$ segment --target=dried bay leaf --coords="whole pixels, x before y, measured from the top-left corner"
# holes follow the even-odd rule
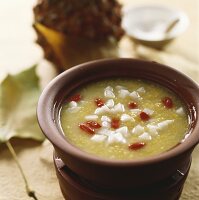
[[[8,75],[3,81],[0,85],[0,142],[4,142],[8,140],[13,137],[26,138],[31,138],[40,141],[44,140],[44,137],[38,125],[36,117],[36,107],[40,93],[39,80],[36,74],[36,65],[16,75]]]

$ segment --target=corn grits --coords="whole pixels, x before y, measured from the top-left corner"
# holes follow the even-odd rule
[[[104,80],[93,83],[87,84],[73,92],[66,100],[61,109],[60,116],[60,122],[64,135],[69,142],[82,150],[100,157],[123,160],[128,159],[139,159],[159,154],[163,152],[167,151],[182,141],[187,133],[189,128],[187,111],[182,101],[171,91],[155,83],[143,80],[133,79],[114,79],[110,80]]]

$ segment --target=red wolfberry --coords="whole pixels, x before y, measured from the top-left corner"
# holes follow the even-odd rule
[[[139,142],[131,144],[127,147],[131,150],[138,150],[142,148],[146,145],[144,142]]]
[[[135,102],[130,102],[129,101],[128,106],[130,109],[134,109],[138,107],[137,103]]]
[[[87,121],[86,123],[89,127],[97,129],[97,128],[101,128],[101,125],[98,123],[94,121]]]
[[[143,112],[141,112],[140,115],[141,120],[146,121],[150,119],[150,117],[147,113]]]
[[[95,130],[89,126],[89,125],[85,123],[81,123],[80,125],[79,123],[79,127],[84,131],[90,134],[94,134]]]
[[[162,102],[166,108],[172,108],[173,106],[173,102],[171,98],[169,97],[164,97],[162,100]]]
[[[120,126],[120,120],[115,118],[113,119],[112,119],[111,123],[111,127],[115,129],[119,128]]]
[[[69,98],[69,101],[72,101],[79,102],[82,98],[80,94],[76,94],[72,96]]]
[[[97,99],[96,97],[95,102],[97,106],[98,107],[102,107],[104,105],[104,101],[102,99],[98,98]]]

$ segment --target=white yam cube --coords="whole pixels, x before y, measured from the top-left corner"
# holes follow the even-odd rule
[[[177,109],[176,112],[177,114],[182,116],[183,115],[185,114],[184,109],[181,107]]]
[[[113,131],[112,131],[107,128],[101,127],[103,128],[101,128],[97,130],[96,129],[96,134],[104,135],[108,136],[112,134],[113,133],[115,132]]]
[[[109,90],[105,90],[104,92],[104,96],[108,98],[115,98],[115,96],[113,92]]]
[[[121,143],[126,143],[126,139],[124,137],[121,133],[115,133],[115,135],[114,135],[117,141]]]
[[[107,116],[102,116],[101,119],[101,121],[104,121],[111,122],[111,118]]]
[[[69,104],[69,106],[70,108],[77,107],[77,102],[73,101],[72,100]]]
[[[142,111],[139,109],[132,109],[130,110],[133,115],[136,115],[140,113]]]
[[[153,110],[146,108],[142,111],[149,115],[151,115],[155,112]]]
[[[95,114],[97,115],[110,112],[110,110],[105,104],[104,106],[97,108],[94,113]]]
[[[125,137],[129,136],[128,135],[128,131],[129,133],[128,128],[127,126],[122,126],[124,127],[121,127],[117,129],[116,128],[116,133],[120,133]]]
[[[104,92],[104,96],[108,98],[115,98],[115,96],[113,92],[113,88],[110,86],[109,86],[105,88]]]
[[[109,128],[111,127],[110,123],[106,121],[103,121],[102,123],[102,127]]]
[[[135,91],[134,91],[132,92],[131,92],[129,96],[134,100],[138,101],[139,100],[141,99],[140,95]]]
[[[109,113],[110,111],[110,110],[107,105],[104,105],[101,107],[105,113]]]
[[[100,107],[96,109],[94,113],[94,114],[98,115],[103,113],[103,109]]]
[[[108,138],[107,142],[108,144],[117,143],[126,143],[126,140],[121,133],[113,133],[109,135]]]
[[[132,129],[132,133],[135,134],[140,134],[144,132],[144,127],[140,125],[137,125]]]
[[[109,135],[107,140],[107,144],[111,144],[115,142],[115,139],[113,135]]]
[[[137,92],[141,93],[145,93],[146,92],[144,88],[145,87],[141,87],[137,89]]]
[[[158,130],[158,126],[154,125],[152,125],[148,124],[147,126],[148,132],[152,135],[158,135],[157,128]]]
[[[113,93],[113,88],[110,86],[108,86],[104,89],[107,90],[112,91]]]
[[[92,139],[90,140],[97,142],[102,142],[106,140],[107,136],[106,135],[102,135],[96,134],[90,138]]]
[[[115,105],[114,108],[113,108],[110,110],[114,113],[124,112],[125,110],[124,105],[120,103],[119,103]]]
[[[96,115],[89,115],[85,116],[85,119],[88,120],[94,120],[98,119],[98,116]]]
[[[114,100],[112,99],[110,99],[105,103],[107,107],[111,108],[114,107]]]
[[[150,134],[146,132],[143,133],[143,134],[139,136],[139,139],[144,140],[151,140],[152,138]]]
[[[120,120],[124,122],[132,120],[134,121],[134,120],[130,115],[126,114],[122,114]]]
[[[125,89],[125,87],[120,85],[117,85],[115,88],[118,90]]]
[[[129,91],[125,89],[122,89],[118,91],[118,96],[121,98],[127,98],[125,97],[129,96],[130,92]]]
[[[166,120],[164,121],[163,121],[157,124],[158,128],[158,130],[163,130],[161,129],[165,128],[170,124],[174,122],[174,120]]]

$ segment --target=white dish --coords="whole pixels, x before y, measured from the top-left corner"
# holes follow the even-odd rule
[[[185,31],[187,28],[189,24],[189,22],[188,18],[184,12],[176,10],[175,9],[159,5],[145,5],[147,6],[129,7],[124,8],[123,13],[123,18],[122,25],[127,34],[133,38],[139,41],[154,42],[158,42],[171,40],[175,38]],[[176,20],[176,19],[180,19],[179,20],[173,28],[168,32],[166,32],[166,31],[168,27],[172,22]]]

